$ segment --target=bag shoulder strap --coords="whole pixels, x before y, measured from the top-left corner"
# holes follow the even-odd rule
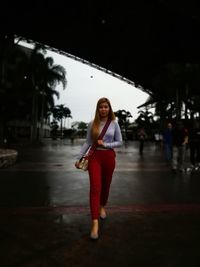
[[[107,120],[106,123],[103,128],[98,138],[98,140],[101,140],[105,134],[111,122],[110,120]]]
[[[107,120],[106,123],[103,128],[98,138],[98,140],[101,140],[105,134],[111,122],[111,120]],[[96,142],[95,144],[92,145],[89,151],[88,156],[91,156],[92,154],[95,150],[97,146]]]

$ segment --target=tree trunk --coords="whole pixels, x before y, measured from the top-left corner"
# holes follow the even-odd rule
[[[177,121],[181,119],[181,104],[179,92],[179,90],[177,87],[176,92],[176,119]]]
[[[38,114],[38,107],[37,94],[35,91],[33,95],[32,106],[32,116],[31,131],[31,142],[33,142],[37,140],[37,130]]]
[[[42,100],[41,115],[40,125],[39,136],[39,140],[43,138],[44,136],[44,128],[43,130],[44,126],[44,104],[45,102],[44,91],[42,91]]]

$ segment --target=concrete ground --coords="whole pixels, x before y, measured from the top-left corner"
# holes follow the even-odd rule
[[[200,254],[200,172],[173,174],[163,158],[163,151],[152,143],[145,144],[143,157],[138,154],[138,142],[129,142],[127,146],[117,149],[117,166],[113,178],[107,212],[109,217],[104,221],[100,221],[100,237],[98,241],[89,240],[90,224],[90,213],[88,203],[89,184],[87,173],[74,168],[75,157],[79,150],[83,140],[76,140],[72,145],[69,140],[59,140],[55,141],[45,140],[44,145],[30,146],[13,146],[18,150],[19,154],[17,162],[14,166],[0,170],[0,267],[21,267],[38,266],[47,267],[123,266],[136,266],[188,267],[199,266]]]

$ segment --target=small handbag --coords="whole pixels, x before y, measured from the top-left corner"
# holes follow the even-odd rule
[[[89,158],[93,153],[95,150],[97,146],[97,144],[93,144],[86,153],[79,161],[78,166],[77,168],[82,170],[87,171],[88,169]],[[107,120],[106,124],[105,124],[103,129],[102,129],[101,133],[98,138],[98,140],[102,139],[108,128],[111,121],[109,120]]]
[[[89,159],[87,155],[83,156],[79,161],[78,165],[78,169],[83,169],[81,170],[87,171],[88,169],[88,163]]]

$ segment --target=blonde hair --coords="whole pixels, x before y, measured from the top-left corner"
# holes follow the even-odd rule
[[[95,142],[97,139],[99,135],[100,118],[99,113],[99,106],[103,103],[107,103],[109,107],[108,121],[109,120],[115,120],[115,115],[112,109],[110,101],[107,98],[103,97],[104,98],[100,98],[97,103],[96,108],[95,116],[93,122],[91,129],[91,133],[93,141]]]

